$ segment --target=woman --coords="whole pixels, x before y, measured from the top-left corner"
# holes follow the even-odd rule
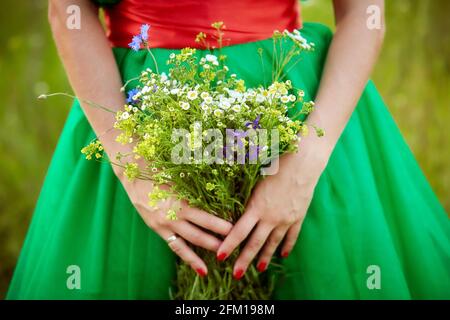
[[[367,81],[381,46],[384,32],[383,19],[378,27],[367,28],[367,7],[374,4],[383,18],[383,0],[334,0],[337,31],[333,37],[327,28],[317,24],[303,24],[302,35],[316,44],[316,49],[286,74],[295,86],[304,88],[308,98],[314,98],[317,107],[307,120],[326,130],[326,136],[320,139],[311,134],[300,142],[301,153],[281,157],[279,174],[269,177],[257,186],[245,213],[235,225],[196,209],[184,205],[177,221],[166,221],[164,211],[149,212],[146,196],[152,185],[147,181],[127,182],[120,168],[84,160],[79,150],[98,135],[109,157],[129,150],[115,142],[117,131],[111,130],[114,116],[75,101],[51,163],[8,295],[10,299],[60,298],[64,299],[141,298],[168,298],[177,255],[203,276],[212,270],[188,247],[187,242],[216,252],[218,260],[224,260],[242,241],[247,240],[233,269],[236,280],[244,276],[250,263],[256,263],[259,271],[264,272],[279,247],[286,274],[277,280],[274,299],[360,299],[369,298],[392,299],[450,298],[450,225],[447,216],[429,186],[372,83]],[[260,65],[254,54],[259,47],[270,49],[272,31],[300,28],[298,3],[294,0],[227,1],[219,0],[203,1],[123,0],[106,8],[107,38],[98,19],[98,7],[88,0],[49,0],[49,17],[56,44],[73,88],[78,97],[118,110],[124,103],[124,96],[120,89],[124,81],[134,77],[144,68],[153,66],[153,61],[145,50],[133,52],[126,47],[142,23],[149,23],[152,27],[149,41],[160,67],[172,50],[197,45],[193,39],[198,32],[208,30],[212,21],[225,21],[229,47],[224,48],[229,67],[248,83],[262,85]],[[66,28],[67,6],[77,4],[81,10],[81,30],[73,30]],[[74,269],[80,278],[75,286],[68,285]],[[269,65],[272,57],[265,56]]]

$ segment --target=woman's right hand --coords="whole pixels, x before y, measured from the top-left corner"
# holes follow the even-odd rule
[[[131,201],[147,225],[158,234],[166,241],[171,236],[176,235],[176,240],[170,241],[169,246],[182,260],[188,264],[201,276],[205,276],[208,272],[207,267],[203,260],[189,247],[186,241],[194,245],[216,252],[221,245],[222,241],[204,230],[210,231],[225,236],[230,232],[233,226],[230,222],[226,221],[204,211],[195,208],[191,208],[185,201],[180,202],[181,208],[177,213],[177,220],[171,220],[167,219],[166,214],[176,200],[172,199],[167,200],[160,204],[157,209],[151,208],[148,203],[149,202],[148,195],[152,188],[152,182],[145,180],[136,180],[131,182],[121,179]]]

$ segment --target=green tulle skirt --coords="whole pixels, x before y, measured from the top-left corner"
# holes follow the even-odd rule
[[[319,181],[295,248],[287,259],[276,259],[284,265],[283,273],[277,275],[274,299],[413,299],[450,298],[450,221],[430,187],[373,84],[369,82]],[[175,274],[176,258],[163,240],[146,226],[130,202],[109,164],[85,160],[79,150],[96,137],[76,101],[70,112],[47,174],[7,297],[11,299],[168,299]],[[306,23],[302,31],[305,37],[317,45],[314,53],[305,53],[300,63],[286,73],[294,86],[305,90],[307,99],[313,99],[317,90],[332,33],[323,25]],[[272,49],[271,39],[227,47],[222,50],[228,57],[228,67],[251,86],[263,85],[262,66],[256,49],[263,48],[270,53]],[[144,68],[153,66],[152,60],[145,50],[136,53],[124,48],[115,48],[114,52],[124,80],[135,77]],[[153,49],[161,71],[168,71],[165,61],[173,50]],[[74,273],[70,266],[77,266],[80,288],[71,289],[68,280]],[[271,65],[271,56],[264,54],[265,66]],[[266,69],[267,81],[271,76]]]

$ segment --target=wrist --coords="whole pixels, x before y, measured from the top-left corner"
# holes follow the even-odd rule
[[[302,161],[309,166],[312,171],[321,173],[325,168],[331,155],[335,145],[329,138],[325,136],[319,137],[314,133],[310,133],[309,135],[301,139],[298,146],[299,148],[296,154]]]

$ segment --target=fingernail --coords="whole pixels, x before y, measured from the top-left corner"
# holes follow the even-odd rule
[[[217,255],[217,260],[222,261],[224,261],[226,259],[227,255],[224,251],[223,253],[221,253]]]
[[[283,251],[285,252],[282,252],[281,256],[284,258],[287,258],[289,256],[289,252],[287,251]]]
[[[197,268],[196,271],[199,276],[202,277],[206,276],[207,272],[206,274],[206,271],[201,268]]]
[[[257,266],[257,270],[260,272],[264,272],[266,270],[267,264],[266,262],[260,262]]]
[[[233,275],[234,279],[238,280],[242,278],[244,274],[244,270],[242,269],[237,269]]]

